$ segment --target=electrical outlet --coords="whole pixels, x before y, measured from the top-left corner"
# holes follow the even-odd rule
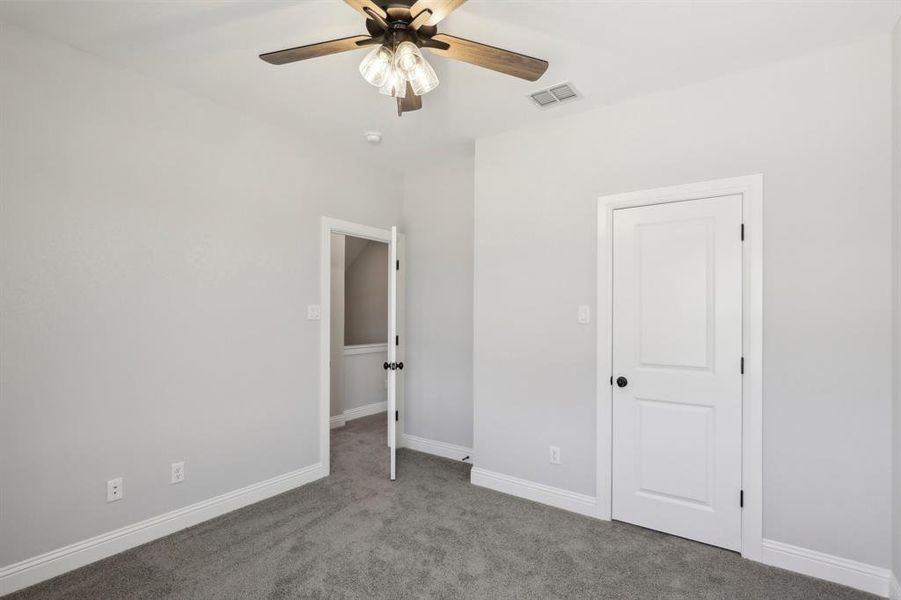
[[[560,459],[560,448],[555,446],[549,446],[549,460],[551,464],[560,464],[561,460]]]
[[[107,481],[107,502],[111,502],[121,500],[124,496],[124,488],[123,479],[120,477]]]
[[[181,462],[176,462],[171,464],[171,484],[176,484],[184,481],[185,477],[185,464],[182,460]]]

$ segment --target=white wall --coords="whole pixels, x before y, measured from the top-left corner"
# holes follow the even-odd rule
[[[405,432],[419,437],[468,447],[472,447],[472,385],[473,185],[474,169],[472,147],[462,148],[453,159],[443,160],[431,168],[418,170],[406,174],[402,225],[406,235],[407,276],[406,283],[406,345]]]
[[[893,568],[896,578],[901,582],[901,20],[895,26],[892,37],[893,47],[892,55],[893,75],[893,130],[893,214],[894,233],[893,237],[894,311],[894,343],[893,354],[894,358],[893,413],[893,505],[894,509],[893,520]]]
[[[0,222],[0,313],[2,377],[0,384],[0,480],[2,487],[0,566],[318,462],[318,322],[305,320],[305,305],[318,303],[320,215],[385,227],[398,222],[401,188],[359,164],[350,178],[343,160],[330,161],[322,147],[259,125],[244,116],[109,65],[68,47],[4,26],[0,40],[0,148],[2,215]],[[125,477],[125,500],[105,503],[105,480],[117,476]],[[187,481],[169,486],[169,465],[174,460],[186,460]],[[388,183],[373,189],[376,177]]]
[[[330,416],[335,416],[343,413],[344,377],[344,359],[345,313],[344,309],[345,297],[345,260],[346,236],[339,234],[331,234],[330,313]]]
[[[345,265],[345,321],[344,342],[346,346],[381,343],[387,342],[388,286],[388,245],[382,242],[368,241],[353,261]]]
[[[382,365],[387,359],[387,350],[385,345],[380,345],[371,351],[363,353],[347,353],[344,357],[344,385],[343,410],[346,411],[378,403],[385,403],[387,399],[386,373]]]
[[[480,140],[476,144],[474,337],[475,460],[478,467],[585,494],[595,495],[596,402],[595,328],[577,325],[577,304],[595,305],[597,196],[606,194],[757,173],[765,174],[764,407],[764,535],[771,539],[884,567],[890,564],[890,417],[891,376],[889,39],[885,36]],[[561,446],[562,465],[548,464],[548,445]]]

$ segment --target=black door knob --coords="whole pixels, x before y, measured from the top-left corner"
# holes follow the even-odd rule
[[[616,383],[618,387],[623,388],[627,386],[628,384],[628,380],[624,377],[621,376],[616,379]]]
[[[388,370],[390,367],[389,363],[385,362],[383,365],[383,369],[386,370]]]
[[[397,368],[401,370],[403,370],[404,366],[404,363],[402,362],[398,363],[397,364]]]

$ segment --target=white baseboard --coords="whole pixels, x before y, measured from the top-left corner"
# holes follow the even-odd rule
[[[0,568],[0,596],[10,593],[170,534],[213,518],[312,482],[328,475],[328,471],[322,464],[317,464],[279,476],[130,525],[11,565]]]
[[[387,411],[387,401],[370,404],[355,408],[346,410],[341,414],[330,417],[330,429],[341,428],[349,421]]]
[[[884,598],[889,597],[892,574],[889,569],[879,567],[771,540],[763,539],[762,563],[840,584],[877,595]]]
[[[344,415],[345,421],[348,421],[384,412],[387,410],[387,401],[383,401],[366,405],[360,407],[349,409],[344,411]]]
[[[893,574],[889,586],[889,596],[890,600],[901,600],[901,583],[899,583],[898,574]]]
[[[454,460],[460,461],[467,457],[471,459],[473,453],[471,448],[456,445],[444,442],[436,441],[407,434],[403,434],[402,439],[402,446],[418,451]]]
[[[573,512],[592,517],[596,516],[596,501],[595,497],[573,492],[486,470],[474,466],[471,472],[471,480],[472,484]]]

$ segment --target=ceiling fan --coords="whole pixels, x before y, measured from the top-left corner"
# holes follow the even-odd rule
[[[398,115],[423,108],[421,96],[433,90],[439,83],[437,76],[419,49],[424,48],[437,55],[465,62],[530,81],[537,81],[549,67],[546,61],[457,37],[438,33],[437,24],[467,0],[344,0],[365,17],[368,36],[354,36],[262,54],[259,58],[271,64],[278,65],[364,48],[372,48],[360,65],[360,72],[366,81],[379,88],[380,93],[396,98]]]

